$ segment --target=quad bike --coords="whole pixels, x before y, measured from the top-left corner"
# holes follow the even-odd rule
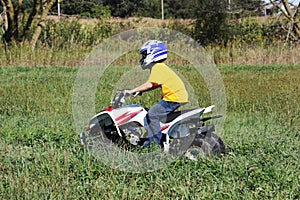
[[[163,134],[163,144],[162,148],[164,152],[174,153],[180,155],[184,155],[188,158],[196,161],[202,158],[203,156],[218,155],[225,153],[225,146],[222,140],[215,133],[215,129],[213,124],[207,124],[212,119],[222,117],[221,115],[205,117],[204,119],[200,117],[205,114],[211,113],[214,106],[212,106],[205,108],[197,108],[178,111],[175,111],[167,115],[166,118],[161,120],[161,130]],[[129,95],[124,93],[122,90],[117,90],[110,106],[105,108],[99,113],[92,117],[89,122],[87,129],[79,134],[81,143],[89,148],[94,145],[91,138],[102,138],[102,142],[110,141],[112,143],[118,145],[120,141],[131,146],[142,146],[148,137],[144,120],[148,109],[136,104],[126,105],[126,99]]]

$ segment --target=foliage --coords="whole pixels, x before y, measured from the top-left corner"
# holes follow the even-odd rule
[[[229,8],[228,11],[232,13],[236,16],[240,18],[252,16],[261,16],[263,13],[263,4],[266,2],[263,0],[258,0],[260,1],[254,0],[231,0],[230,10]]]
[[[184,1],[180,1],[166,0],[165,3],[166,3],[168,7],[166,8],[167,14],[167,16],[175,18],[184,19],[194,19],[198,17],[196,12],[200,9],[198,6],[200,3],[204,4],[208,3],[203,1],[188,0]],[[201,11],[205,12],[204,10]]]
[[[106,5],[110,7],[111,9],[112,16],[124,17],[128,17],[133,16],[137,13],[140,8],[143,8],[143,1],[137,0],[116,0],[110,1],[104,0],[104,5]]]
[[[183,1],[178,1],[164,0],[165,13],[165,17],[170,19],[162,27],[171,28],[184,33],[192,37],[203,45],[215,45],[227,47],[233,43],[250,44],[253,46],[270,44],[279,41],[283,41],[287,44],[291,44],[297,42],[299,38],[290,32],[291,28],[296,27],[289,23],[289,19],[283,20],[274,20],[268,23],[264,24],[254,18],[248,16],[257,16],[261,10],[261,2],[250,0],[246,1],[232,0],[229,5],[227,0],[217,1],[197,1],[193,0]],[[154,18],[161,18],[161,9],[159,0],[151,1],[147,0],[137,1],[122,1],[118,0],[110,1],[101,0],[85,1],[87,0],[73,1],[63,1],[61,5],[63,14],[91,17],[99,19],[98,28],[94,29],[81,30],[77,24],[74,30],[64,30],[50,21],[48,25],[45,20],[36,21],[29,17],[28,21],[24,20],[19,20],[12,24],[15,28],[11,27],[5,34],[6,41],[10,41],[12,37],[19,41],[27,40],[32,41],[33,45],[40,42],[52,46],[58,44],[60,49],[64,44],[69,47],[69,43],[75,43],[86,46],[91,45],[97,45],[102,38],[118,32],[127,28],[134,28],[138,26],[133,23],[123,24],[122,22],[118,24],[110,21],[110,16],[119,16],[123,17],[138,16],[144,16]],[[33,12],[34,2],[24,1],[21,7],[22,19],[26,19],[27,13]],[[179,24],[175,19],[179,19],[191,18],[196,20],[188,24]],[[66,28],[72,28],[73,25],[62,21]],[[53,12],[56,8],[56,4],[52,9]],[[47,29],[42,31],[42,27]],[[58,38],[53,36],[58,34]],[[49,28],[50,23],[53,27]],[[108,21],[108,25],[104,23]],[[42,33],[42,37],[38,36]],[[52,40],[60,40],[55,42]],[[18,20],[18,17],[13,18]]]
[[[91,199],[95,198],[104,199],[300,199],[299,171],[299,148],[300,142],[299,93],[299,65],[276,66],[272,65],[266,66],[259,65],[255,66],[240,65],[238,66],[221,66],[220,71],[223,77],[229,105],[224,132],[221,136],[228,148],[227,154],[220,158],[213,157],[204,159],[198,163],[181,158],[175,161],[166,168],[148,173],[136,174],[117,171],[104,165],[80,146],[78,138],[72,126],[72,89],[78,68],[62,67],[0,67],[0,90],[1,94],[0,103],[0,199]],[[112,91],[108,88],[103,87],[103,96],[109,96],[104,99],[98,98],[97,107],[105,106]],[[119,78],[120,74],[116,75],[113,71],[108,71],[106,79],[112,82],[102,82],[103,86],[114,83]],[[189,76],[195,74],[191,72],[185,75]]]
[[[164,21],[146,18],[114,19],[107,19],[97,20],[74,18],[67,18],[61,17],[61,20],[48,20],[39,40],[37,48],[34,52],[26,44],[12,45],[6,49],[1,47],[0,58],[2,65],[20,65],[24,66],[41,65],[59,65],[78,66],[89,52],[101,42],[102,40],[122,31],[147,26],[157,26],[164,27],[181,32],[197,40],[194,28],[195,21],[191,20],[170,19]],[[290,63],[299,63],[299,42],[290,39],[287,43],[287,38],[281,22],[270,18],[264,22],[260,21],[265,19],[251,17],[236,21],[229,19],[231,27],[226,34],[228,34],[227,40],[221,40],[218,43],[214,40],[205,45],[199,40],[203,47],[214,57],[217,64],[232,64],[249,63],[253,64]],[[126,57],[127,62],[136,63],[135,58],[130,57]],[[29,34],[33,34],[34,29],[30,29]],[[176,59],[175,63],[182,62]]]
[[[230,28],[227,24],[227,16],[226,9],[227,1],[225,0],[220,1],[218,0],[214,0],[212,1],[207,2],[201,1],[202,2],[197,5],[197,12],[196,10],[197,20],[195,26],[195,39],[201,43],[199,44],[206,45],[212,43],[220,44],[223,40],[227,40],[229,39],[225,38],[231,34],[225,34],[229,32]]]
[[[257,12],[258,8],[262,4],[258,1],[249,1],[244,4],[241,2],[233,1],[229,10],[227,7],[227,1],[210,1],[211,5],[208,3],[204,3],[196,5],[197,9],[196,13],[197,19],[195,25],[194,38],[203,45],[224,45],[226,46],[231,43],[253,45],[255,46],[266,45],[283,41],[291,43],[298,43],[298,37],[289,37],[289,32],[288,34],[289,26],[286,19],[280,21],[274,18],[269,18],[266,24],[260,21],[260,17],[250,17],[254,13],[247,14],[243,11],[249,11],[253,10]]]
[[[58,23],[50,20],[47,25],[43,31],[43,38],[41,39],[41,43],[46,46],[60,48],[65,49],[73,47],[74,45],[78,45],[85,48],[98,45],[97,44],[105,38],[111,35],[111,27],[107,24],[100,20],[95,26],[87,26],[83,25],[76,20],[72,20],[71,22],[66,21],[62,21]]]
[[[110,12],[111,12],[108,6],[103,6],[103,4],[98,0],[91,0],[87,1],[83,0],[78,1],[78,0],[70,0],[66,1],[61,2],[61,11],[63,14],[70,15],[78,15],[93,18],[97,18],[101,19],[110,17]],[[56,6],[52,9],[56,11]]]
[[[111,13],[112,16],[117,17],[130,17],[134,16],[141,17],[146,17],[161,18],[161,0],[81,0],[77,1],[73,0],[69,0],[61,2],[62,13],[69,15],[79,15],[91,17],[95,17],[94,14],[94,10],[103,10],[99,13],[103,13],[104,9],[106,13]],[[195,0],[177,1],[171,0],[163,0],[165,16],[167,18],[195,19],[198,17],[195,11],[197,10],[197,6],[199,3],[208,5],[206,12],[215,8],[210,2],[199,1]],[[251,0],[244,1],[238,0],[231,0],[231,7],[234,12],[238,11],[240,16],[256,16],[261,14],[261,1]],[[228,9],[228,1],[224,8]],[[55,6],[52,10],[56,10]]]
[[[38,42],[36,50],[32,51],[28,45],[24,44],[12,45],[5,50],[4,46],[1,47],[0,58],[2,65],[19,65],[23,66],[58,65],[78,66],[84,59],[90,51],[106,38],[125,30],[135,29],[139,27],[158,26],[178,31],[187,35],[195,39],[199,36],[203,37],[200,32],[196,33],[194,28],[195,20],[170,19],[162,21],[148,18],[110,19],[104,19],[98,20],[75,18],[67,18],[61,17],[59,20],[52,17],[52,20],[47,20]],[[281,22],[270,18],[266,22],[262,22],[260,18],[254,18],[253,17],[240,20],[227,19],[227,23],[231,24],[229,30],[223,34],[227,34],[227,40],[224,39],[217,41],[212,37],[210,42],[205,37],[206,45],[198,39],[202,45],[214,58],[216,64],[234,64],[249,63],[253,64],[290,63],[299,63],[299,46],[297,42],[292,40],[285,43],[287,38]],[[126,56],[126,63],[136,64],[136,57]],[[33,34],[34,29],[30,29],[28,33],[29,35]],[[171,63],[183,63],[178,59]]]
[[[108,5],[111,9],[112,13],[112,16],[119,17],[128,17],[137,15],[141,17],[150,17],[161,18],[161,1],[159,0],[152,1],[148,0],[133,1],[125,0],[115,0],[113,1],[104,1],[104,5]],[[166,18],[171,18],[194,19],[198,18],[196,11],[200,9],[196,6],[199,4],[206,4],[206,8],[201,12],[208,12],[215,9],[215,6],[208,1],[204,1],[188,0],[184,1],[164,0],[164,7]],[[250,0],[246,1],[235,0],[237,1],[232,1],[232,4],[237,6],[232,8],[241,9],[243,12],[243,16],[256,15],[262,14],[260,9],[262,5],[260,1]],[[226,1],[226,5],[218,12],[222,12],[223,10],[228,8],[228,1]]]
[[[40,0],[35,0],[30,3],[31,7],[29,12],[27,14],[27,10],[24,6],[23,1],[16,2],[11,0],[3,1],[5,0],[0,0],[2,8],[5,12],[3,14],[3,20],[4,22],[2,27],[3,35],[3,42],[9,45],[13,43],[20,43],[26,41],[30,43],[32,47],[35,47],[37,41],[42,29],[45,25],[45,20],[47,16],[49,11],[53,5],[57,0],[48,0],[44,1]],[[28,34],[31,28],[33,28],[35,32],[31,35]]]
[[[280,11],[280,15],[282,15],[287,19],[288,23],[287,22],[288,27],[286,33],[287,31],[287,35],[291,35],[291,34],[297,39],[299,39],[300,37],[300,14],[299,16],[300,8],[300,2],[296,3],[299,5],[294,5],[294,2],[291,3],[287,0],[270,0],[271,4]],[[295,36],[292,34],[296,33],[296,35]]]
[[[156,18],[160,18],[162,17],[161,4],[161,0],[141,0],[140,2],[139,0],[139,5],[137,7],[137,11],[134,12],[136,13],[133,13],[133,16],[136,15],[140,16]],[[166,10],[168,9],[168,5],[164,4],[165,7],[166,5]]]

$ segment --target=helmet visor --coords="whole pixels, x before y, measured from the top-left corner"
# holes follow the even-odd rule
[[[147,51],[144,51],[140,53],[142,57],[141,56],[140,63],[143,69],[144,61],[146,59],[147,55]]]
[[[145,51],[141,52],[141,54],[142,58],[140,59],[144,60],[147,56],[147,51]]]

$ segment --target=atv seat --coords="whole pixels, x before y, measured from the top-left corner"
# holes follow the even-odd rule
[[[179,116],[185,113],[198,109],[199,108],[191,108],[193,109],[188,109],[184,110],[176,111],[169,113],[166,118],[163,118],[159,120],[164,123],[168,123],[172,121]]]

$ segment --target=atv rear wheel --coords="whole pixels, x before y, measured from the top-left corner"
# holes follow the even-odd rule
[[[207,135],[197,134],[194,140],[190,146],[186,151],[185,156],[189,159],[197,161],[202,160],[200,159],[204,157],[217,155],[218,156],[224,153],[225,153],[225,146],[223,142],[219,136],[218,136],[213,132],[209,133],[205,134]]]

